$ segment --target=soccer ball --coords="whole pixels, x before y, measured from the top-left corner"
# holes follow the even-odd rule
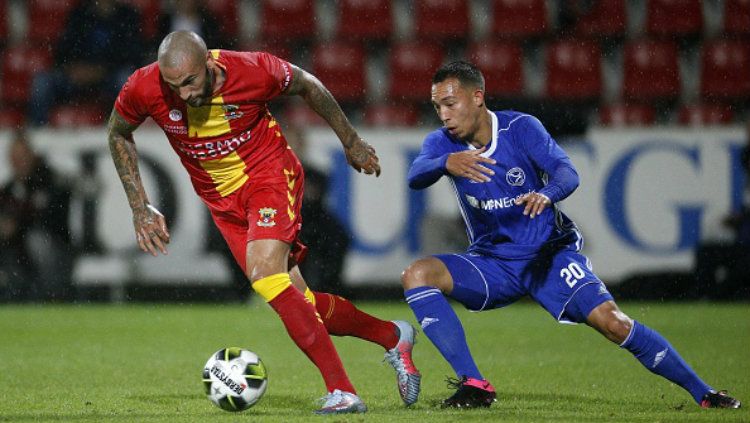
[[[233,412],[246,410],[255,404],[264,394],[268,385],[266,368],[256,353],[237,347],[229,347],[218,351],[210,356],[204,367],[202,378],[205,392],[209,400],[222,409]]]

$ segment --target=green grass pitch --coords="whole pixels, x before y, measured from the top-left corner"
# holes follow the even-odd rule
[[[382,361],[382,348],[350,337],[334,339],[351,378],[370,410],[366,415],[314,417],[315,399],[324,395],[324,386],[317,370],[291,342],[273,311],[258,300],[246,305],[0,306],[0,421],[151,422],[264,421],[409,422],[490,421],[519,422],[750,422],[750,305],[699,303],[621,303],[621,307],[631,316],[660,331],[707,382],[718,388],[725,388],[746,403],[741,410],[701,410],[682,389],[646,371],[629,353],[616,347],[588,327],[558,324],[538,306],[524,302],[503,309],[477,314],[457,309],[466,327],[469,342],[480,367],[499,391],[499,401],[488,410],[442,411],[436,404],[450,393],[443,380],[452,372],[429,341],[420,333],[413,358],[424,376],[420,401],[409,409],[403,407],[397,394],[393,370]],[[202,394],[201,369],[210,354],[224,346],[242,346],[259,354],[269,370],[269,389],[256,407],[241,413],[227,413],[215,407]],[[362,308],[383,318],[415,320],[404,303],[360,303]]]

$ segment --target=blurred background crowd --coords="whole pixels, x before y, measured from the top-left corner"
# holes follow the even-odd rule
[[[726,124],[744,120],[750,95],[750,4],[745,0],[197,0],[0,0],[0,125],[90,125],[102,122],[121,83],[133,69],[154,60],[159,40],[174,29],[193,29],[205,38],[209,48],[268,50],[317,74],[345,106],[357,124],[418,126],[429,112],[428,92],[430,75],[443,61],[468,56],[489,74],[487,92],[498,105],[523,107],[541,116],[555,132],[580,131],[592,122],[606,125],[701,124]],[[320,121],[300,104],[285,107],[294,123],[314,124]]]
[[[486,74],[490,109],[511,108],[537,115],[555,137],[582,134],[591,126],[610,128],[647,128],[667,125],[687,127],[747,125],[750,101],[750,0],[187,0],[0,0],[0,129],[11,135],[3,146],[13,175],[3,183],[0,195],[0,300],[71,299],[74,295],[70,280],[72,257],[102,250],[94,234],[84,229],[82,237],[72,246],[68,218],[71,195],[82,198],[81,212],[90,221],[100,188],[95,178],[95,160],[82,158],[83,168],[76,177],[60,177],[31,146],[26,129],[68,129],[102,127],[120,87],[133,70],[155,60],[157,46],[164,35],[180,28],[200,33],[210,48],[269,51],[312,72],[331,90],[355,125],[372,128],[423,128],[437,124],[428,98],[432,72],[446,61],[465,57],[475,62]],[[327,252],[307,264],[312,285],[342,291],[341,269],[349,240],[345,229],[325,207],[329,176],[309,165],[305,222],[324,222],[307,225],[303,238],[316,250],[316,245],[327,246]],[[725,226],[737,232],[732,245],[710,245],[696,248],[698,271],[713,275],[723,262],[734,279],[746,278],[750,254],[750,187],[743,206],[726,212]],[[272,106],[304,162],[305,130],[325,123],[301,102],[281,100]],[[211,248],[226,252],[216,232],[209,234]],[[746,147],[741,164],[748,170],[750,155]],[[328,228],[326,234],[311,228]],[[723,297],[731,298],[734,286]]]

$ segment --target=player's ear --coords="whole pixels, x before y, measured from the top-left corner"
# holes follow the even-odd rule
[[[481,107],[484,103],[485,102],[484,97],[484,91],[478,88],[474,90],[473,96],[473,100],[476,107]]]

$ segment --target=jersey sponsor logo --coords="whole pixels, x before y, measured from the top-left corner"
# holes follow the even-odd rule
[[[170,120],[171,120],[175,122],[181,121],[183,116],[181,111],[177,109],[174,109],[170,110],[169,115]]]
[[[274,219],[276,214],[277,214],[277,210],[269,207],[265,207],[260,209],[259,210],[260,219],[257,221],[257,225],[263,227],[272,227],[276,225],[276,223]]]
[[[507,171],[506,176],[506,182],[512,186],[522,186],[525,181],[525,175],[524,170],[518,167],[514,167]]]
[[[234,105],[228,104],[226,105],[222,105],[224,112],[224,119],[231,120],[239,118],[245,114],[239,110],[239,105]]]
[[[193,158],[200,160],[208,160],[227,155],[238,149],[242,145],[251,139],[251,130],[247,130],[234,137],[227,139],[208,142],[191,144],[180,142],[177,145],[181,152]]]
[[[430,325],[439,321],[439,319],[437,318],[426,317],[422,319],[420,323],[421,327],[424,329]]]
[[[515,205],[515,197],[504,197],[496,199],[480,200],[472,196],[466,195],[467,200],[470,206],[476,208],[481,209],[487,211],[491,211],[497,209],[509,208]]]
[[[183,135],[187,134],[188,132],[187,127],[186,127],[182,125],[163,125],[162,127],[164,131],[172,134]]]
[[[514,197],[503,197],[495,199],[480,200],[470,195],[466,194],[465,196],[469,205],[472,207],[480,209],[487,211],[512,207],[516,205],[516,200],[526,194],[520,194]],[[529,192],[534,192],[530,190]]]

